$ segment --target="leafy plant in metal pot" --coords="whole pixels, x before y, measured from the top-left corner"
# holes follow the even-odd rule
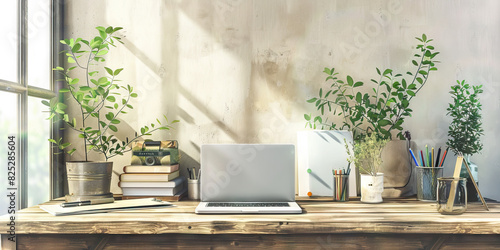
[[[121,27],[100,27],[96,27],[98,35],[88,40],[80,38],[60,40],[61,43],[66,45],[70,48],[64,51],[69,67],[57,67],[53,69],[61,74],[65,87],[59,90],[60,97],[53,98],[50,102],[44,100],[42,103],[49,107],[50,114],[49,119],[55,122],[63,121],[67,128],[77,132],[83,143],[83,149],[85,157],[84,162],[67,162],[68,181],[71,199],[82,199],[95,196],[109,196],[109,183],[111,178],[112,162],[107,162],[111,158],[131,150],[130,144],[135,140],[159,130],[169,130],[177,120],[169,122],[166,117],[164,123],[157,118],[156,123],[141,127],[140,132],[131,136],[131,140],[121,141],[116,135],[120,123],[119,116],[134,108],[130,103],[133,98],[139,97],[132,86],[123,84],[117,78],[124,68],[112,69],[101,65],[105,60],[104,56],[109,52],[111,48],[122,42],[120,37],[114,35]],[[70,142],[65,142],[62,138],[48,139],[61,150],[71,155],[77,150]],[[88,156],[90,151],[94,151],[103,155],[106,162],[89,162]],[[82,176],[90,173],[95,174],[95,178],[82,184],[78,183]],[[68,111],[68,104],[71,100],[78,110],[76,116]],[[85,76],[81,79],[73,76],[79,71]]]

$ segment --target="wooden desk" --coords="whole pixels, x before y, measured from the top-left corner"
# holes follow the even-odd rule
[[[500,248],[500,204],[489,203],[490,211],[485,211],[480,204],[469,204],[468,212],[458,216],[448,216],[437,213],[435,203],[420,202],[413,199],[386,199],[382,204],[363,204],[356,200],[343,203],[323,200],[300,199],[299,204],[304,210],[304,214],[292,215],[196,215],[193,211],[198,202],[188,201],[175,202],[177,207],[123,211],[119,212],[70,216],[52,216],[35,206],[17,212],[16,225],[17,247],[21,249],[140,249],[176,247],[196,248],[231,247],[266,248],[297,248],[318,249],[357,248],[366,247],[380,249],[423,249],[445,247],[454,249],[461,248],[483,249],[487,247]],[[0,229],[3,245],[6,239],[8,217],[3,215],[0,219]],[[60,201],[52,201],[48,204],[60,203]]]

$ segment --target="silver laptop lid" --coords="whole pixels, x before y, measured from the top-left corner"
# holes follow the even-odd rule
[[[248,201],[263,202],[267,201],[272,202],[290,202],[295,200],[295,150],[294,145],[290,144],[207,144],[201,146],[201,167],[202,171],[201,180],[201,201],[206,202],[243,202]]]

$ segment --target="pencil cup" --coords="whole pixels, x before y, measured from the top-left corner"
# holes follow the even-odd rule
[[[200,198],[200,180],[198,179],[188,179],[188,199],[193,200],[199,200]]]
[[[333,200],[336,201],[348,201],[349,199],[349,182],[348,184],[349,179],[349,175],[345,175],[344,174],[340,175],[334,175],[333,188]]]
[[[447,215],[457,215],[461,214],[465,212],[467,208],[467,199],[466,178],[451,178],[438,178],[437,204],[437,208],[439,213]]]
[[[443,167],[424,167],[416,166],[417,178],[417,199],[423,201],[436,201],[436,193],[438,182],[438,178],[442,176]]]

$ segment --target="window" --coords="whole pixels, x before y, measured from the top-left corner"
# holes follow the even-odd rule
[[[15,188],[17,200],[16,204],[18,209],[37,204],[49,200],[52,194],[51,181],[51,146],[47,140],[51,134],[51,123],[47,118],[41,99],[49,99],[55,96],[52,90],[52,71],[53,9],[55,0],[11,0],[0,2],[0,31],[2,35],[0,42],[0,52],[3,56],[0,65],[0,164],[4,166],[0,172],[0,188],[6,192],[11,188]],[[8,180],[7,159],[9,136],[15,136],[16,157],[15,172],[16,186],[11,186]],[[7,214],[7,199],[3,198],[0,201],[0,214]]]

